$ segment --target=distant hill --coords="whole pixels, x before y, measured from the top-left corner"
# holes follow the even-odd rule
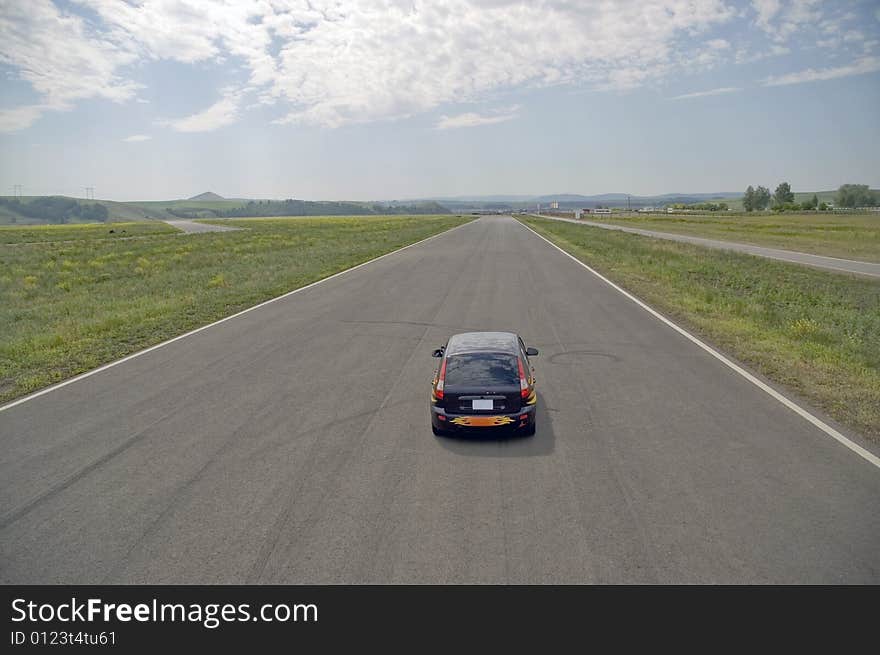
[[[409,202],[435,201],[455,211],[462,211],[470,209],[512,209],[532,207],[538,204],[546,206],[553,202],[558,202],[560,207],[566,209],[595,207],[599,206],[618,207],[625,207],[629,204],[632,208],[678,203],[686,204],[714,200],[728,200],[741,197],[741,192],[719,192],[715,193],[673,193],[654,196],[639,196],[622,193],[610,193],[591,195],[569,194],[552,194],[531,196],[519,195],[501,195],[440,197],[420,199]]]
[[[502,211],[533,210],[539,202],[545,210],[551,202],[558,201],[561,209],[589,208],[599,206],[622,208],[661,207],[668,204],[689,204],[712,201],[726,202],[732,210],[742,210],[741,192],[695,193],[675,193],[652,196],[628,196],[624,192],[592,195],[564,194],[535,196],[517,195],[494,195],[422,198],[415,200],[367,201],[328,201],[225,199],[211,191],[187,200],[148,201],[132,201],[122,202],[51,196],[0,197],[0,225],[93,222],[105,213],[95,209],[95,204],[106,208],[106,221],[135,221],[166,220],[178,218],[224,218],[270,216],[368,215],[387,214],[422,214],[463,213],[477,210]],[[833,202],[836,191],[817,191],[819,201]],[[813,191],[795,191],[795,201],[802,202],[812,197]]]
[[[225,200],[225,198],[215,193],[208,191],[192,197],[187,200],[191,201],[220,201]]]

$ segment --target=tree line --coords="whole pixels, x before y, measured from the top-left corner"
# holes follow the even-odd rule
[[[704,202],[702,203],[695,203],[691,204],[679,203],[675,203],[668,206],[674,209],[685,209],[705,211],[728,211],[728,204],[725,202]]]
[[[836,206],[853,208],[856,207],[873,207],[880,206],[880,192],[870,190],[868,185],[850,184],[844,184],[839,188],[835,198]]]
[[[773,211],[788,211],[811,210],[825,211],[829,209],[829,205],[825,202],[820,202],[815,192],[811,198],[800,203],[795,202],[795,197],[788,182],[782,182],[777,187],[772,196],[768,188],[761,186],[755,187],[748,185],[742,200],[746,212],[766,210],[769,206]],[[868,185],[844,184],[838,190],[835,196],[835,206],[845,208],[872,207],[880,205],[880,194],[869,189]]]
[[[73,221],[92,222],[106,222],[110,216],[107,207],[98,203],[80,203],[74,199],[60,196],[41,196],[25,202],[17,198],[0,198],[0,205],[7,207],[13,212],[31,218],[46,220],[51,223],[60,224]]]

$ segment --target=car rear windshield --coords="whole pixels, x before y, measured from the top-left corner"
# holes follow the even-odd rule
[[[517,385],[519,380],[516,356],[508,353],[465,353],[449,356],[447,361],[445,384],[449,386],[506,386]]]

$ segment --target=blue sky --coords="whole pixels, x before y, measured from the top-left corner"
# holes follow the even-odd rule
[[[226,196],[320,199],[383,199],[486,194],[713,192],[789,180],[795,190],[827,190],[848,182],[880,185],[880,4],[875,0],[820,2],[813,0],[651,0],[601,3],[552,0],[522,3],[499,0],[432,2],[357,1],[59,0],[2,0],[0,8],[0,194],[10,194],[15,183],[27,194],[82,195],[86,185],[107,199],[168,199],[212,190]]]

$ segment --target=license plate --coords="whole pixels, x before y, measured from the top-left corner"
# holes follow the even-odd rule
[[[472,406],[474,410],[493,410],[493,399],[474,399]]]

